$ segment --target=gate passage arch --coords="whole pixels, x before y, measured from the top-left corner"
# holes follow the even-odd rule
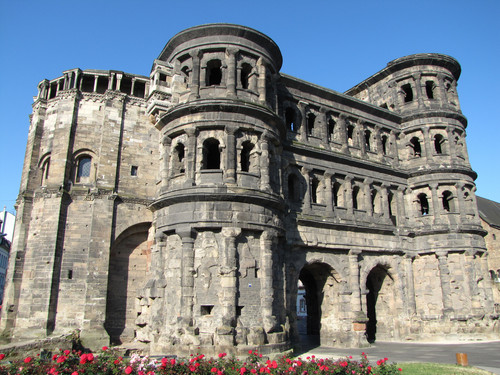
[[[307,340],[312,343],[327,345],[331,345],[337,338],[342,326],[342,320],[345,318],[342,313],[343,294],[344,284],[340,275],[332,266],[326,263],[318,261],[305,264],[301,269],[297,280],[299,297],[297,300],[298,330],[302,336],[307,335]],[[303,287],[303,298],[305,301],[305,311],[300,307],[301,293]]]

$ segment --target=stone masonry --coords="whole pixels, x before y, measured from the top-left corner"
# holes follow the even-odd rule
[[[226,351],[235,353],[258,347],[263,352],[282,351],[299,342],[296,301],[299,279],[306,291],[307,332],[329,346],[363,346],[375,341],[499,338],[499,330],[487,265],[487,253],[475,197],[475,173],[470,167],[465,140],[467,119],[462,115],[456,87],[462,69],[455,59],[441,54],[416,54],[391,61],[385,68],[343,94],[279,73],[283,58],[277,45],[266,35],[246,27],[228,24],[210,24],[187,29],[174,36],[155,60],[149,77],[113,71],[71,69],[56,79],[41,81],[33,107],[21,185],[17,205],[17,223],[0,326],[4,341],[43,338],[80,330],[84,344],[93,347],[136,340],[148,344],[152,354]]]

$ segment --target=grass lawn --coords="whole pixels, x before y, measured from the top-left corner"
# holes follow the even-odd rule
[[[446,364],[428,363],[399,363],[396,365],[403,370],[402,373],[404,375],[430,375],[434,374],[445,375],[471,374],[472,375],[491,375],[492,373],[487,371],[472,367],[466,367],[455,365]]]

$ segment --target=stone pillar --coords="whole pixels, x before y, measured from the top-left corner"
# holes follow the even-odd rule
[[[362,158],[366,157],[366,147],[365,134],[366,128],[364,122],[360,121],[358,121],[355,128],[355,132],[357,133],[359,145],[361,153]]]
[[[303,202],[303,209],[305,213],[309,213],[311,210],[311,195],[310,188],[311,190],[310,177],[310,169],[307,168],[302,166],[301,173],[305,181],[305,190]]]
[[[349,154],[348,140],[347,123],[347,119],[345,115],[341,114],[338,119],[338,125],[339,141],[341,144],[341,152],[348,154]]]
[[[97,92],[98,76],[94,76],[96,75],[92,76],[94,77],[94,83],[93,92]]]
[[[220,266],[219,270],[220,278],[220,284],[221,288],[219,294],[219,299],[222,309],[222,325],[216,328],[217,335],[216,340],[216,344],[223,345],[228,345],[232,346],[234,343],[234,328],[236,324],[237,292],[237,263],[236,259],[237,255],[236,238],[241,232],[241,228],[223,228],[222,233],[224,240],[224,247],[220,253]]]
[[[353,210],[352,186],[352,177],[350,176],[346,176],[345,179],[343,186],[345,194],[344,193],[345,199],[345,204],[347,211],[348,215],[352,216],[354,211]]]
[[[421,108],[424,106],[424,99],[422,90],[421,73],[417,73],[413,75],[413,78],[415,83],[416,95],[418,103],[418,107]]]
[[[121,73],[117,73],[116,76],[117,80],[116,87],[116,91],[120,91],[121,85],[121,80],[123,75]]]
[[[382,142],[381,127],[377,125],[376,127],[375,125],[375,133],[376,147],[376,151],[379,158],[381,158],[384,156]],[[389,139],[387,139],[386,146],[386,154],[388,154]]]
[[[353,331],[352,342],[357,345],[361,345],[361,341],[366,341],[361,338],[365,335],[366,329],[366,324],[368,320],[366,314],[362,312],[361,297],[359,263],[359,259],[360,250],[350,250],[348,254],[349,264],[349,286],[352,293],[351,296],[351,317],[353,325]]]
[[[407,289],[408,311],[409,316],[416,314],[416,306],[415,291],[414,282],[413,267],[413,263],[415,256],[411,254],[405,254],[405,266],[407,281]]]
[[[374,182],[370,179],[365,179],[363,183],[363,189],[364,197],[365,203],[364,201],[365,209],[366,213],[371,216],[373,215],[373,206],[371,190],[371,184]]]
[[[270,179],[270,171],[269,148],[269,136],[266,131],[261,138],[261,144],[260,167],[260,190],[271,192]]]
[[[405,201],[404,192],[405,188],[401,186],[398,186],[396,193],[397,211],[396,216],[397,214],[397,221],[398,225],[402,224],[406,224],[406,218]]]
[[[328,172],[324,174],[325,188],[325,192],[326,206],[325,211],[326,209],[326,214],[329,215],[333,212],[333,200],[332,179],[332,174]]]
[[[320,128],[322,132],[320,136],[324,145],[328,145],[329,141],[329,133],[328,116],[326,108],[322,107],[320,109],[321,119],[323,123],[321,128],[320,126]],[[333,134],[332,136],[332,142],[333,140]]]
[[[227,145],[225,154],[226,158],[226,170],[224,174],[224,183],[231,185],[236,185],[236,146],[235,133],[237,129],[236,127],[229,125],[225,127],[226,139],[226,145]]]
[[[277,324],[276,318],[273,314],[274,293],[273,284],[274,275],[273,274],[273,255],[274,241],[277,235],[269,231],[264,231],[261,236],[260,241],[261,254],[260,267],[260,277],[261,283],[260,287],[261,313],[264,328],[267,333],[273,331]]]
[[[447,99],[445,87],[444,78],[445,78],[444,74],[440,73],[437,75],[438,81],[438,85],[439,91],[438,89],[439,94],[439,98],[442,104],[447,104]]]
[[[162,142],[163,148],[163,156],[161,174],[161,191],[165,193],[168,188],[169,184],[169,163],[170,155],[171,139],[169,136],[165,135],[163,138]]]
[[[183,228],[175,232],[181,237],[182,243],[181,274],[181,298],[180,311],[182,315],[179,319],[184,327],[193,325],[194,292],[194,234],[191,228]]]
[[[190,100],[198,99],[200,96],[200,62],[202,54],[201,50],[195,50],[190,53],[192,60],[191,88]]]
[[[307,141],[307,127],[306,108],[307,110],[308,103],[301,101],[299,102],[300,116],[299,135],[299,137],[300,141],[305,142]]]
[[[264,62],[262,58],[259,58],[257,62],[258,80],[258,84],[257,84],[259,96],[259,100],[260,104],[265,105],[267,101],[266,96],[266,67]]]
[[[381,208],[382,214],[384,218],[390,219],[390,214],[388,196],[388,185],[384,184],[383,184],[380,190]]]
[[[451,298],[450,273],[448,265],[448,253],[445,251],[437,251],[436,254],[438,261],[439,272],[442,292],[443,314],[445,317],[449,317],[453,311],[452,303]]]
[[[238,50],[234,48],[229,48],[226,50],[227,72],[227,97],[236,97],[236,57]]]
[[[465,263],[463,267],[465,280],[466,283],[470,292],[471,304],[471,313],[474,315],[481,315],[483,310],[482,309],[479,290],[476,280],[477,279],[475,265],[476,250],[474,248],[464,252],[464,259]]]
[[[439,200],[437,192],[438,185],[437,183],[433,183],[429,185],[431,190],[431,198],[433,211],[432,213],[434,217],[434,223],[436,223],[440,222],[440,214],[441,210],[440,209]]]
[[[431,158],[432,158],[432,153],[430,152],[431,148],[430,145],[429,130],[427,127],[423,127],[422,130],[423,135],[422,148],[422,157]]]
[[[395,132],[391,130],[390,132],[389,139],[389,143],[387,146],[387,153],[394,158],[394,161],[395,165],[399,165],[399,157],[398,150],[396,133]]]
[[[447,135],[447,139],[449,147],[449,154],[451,162],[452,163],[454,163],[457,155],[456,150],[456,146],[454,141],[453,130],[451,127],[447,127],[446,129]]]
[[[457,203],[457,208],[460,218],[460,222],[464,222],[466,219],[466,213],[465,202],[463,193],[464,187],[464,183],[462,182],[457,182],[455,185],[456,189]]]
[[[196,128],[187,128],[186,133],[188,137],[187,143],[186,162],[186,183],[185,181],[186,186],[191,186],[195,185],[195,169],[196,147]]]

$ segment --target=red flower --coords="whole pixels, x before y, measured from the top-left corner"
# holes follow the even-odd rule
[[[70,375],[78,375],[80,374],[76,371],[75,371]]]
[[[0,360],[3,360],[5,358],[5,354],[1,353],[0,354]]]
[[[211,370],[212,373],[216,373],[218,371],[217,368],[213,367]]]
[[[253,353],[252,350],[249,350],[248,353],[251,354]]]
[[[223,358],[228,354],[224,353],[219,353],[218,357],[219,355],[219,358]]]
[[[62,356],[59,357],[59,359],[58,357],[56,362],[59,363],[63,363],[66,359],[66,357]]]
[[[87,355],[87,359],[90,363],[91,362],[94,360],[94,357],[92,353],[88,353]]]
[[[246,372],[246,368],[244,367],[243,367],[239,370],[240,374],[244,374]],[[251,353],[251,350],[248,352]]]
[[[71,352],[70,350],[65,350],[64,353],[64,355],[68,356]]]
[[[127,375],[132,373],[133,372],[133,368],[131,366],[127,366],[125,370],[124,371],[126,375],[127,373]]]
[[[102,349],[104,351],[108,350],[108,347],[107,346],[103,346]]]
[[[26,364],[31,362],[32,360],[32,358],[31,357],[27,357],[24,359],[24,363],[26,363]]]
[[[256,369],[251,369],[251,371],[250,372],[254,374],[258,372],[257,371]]]

